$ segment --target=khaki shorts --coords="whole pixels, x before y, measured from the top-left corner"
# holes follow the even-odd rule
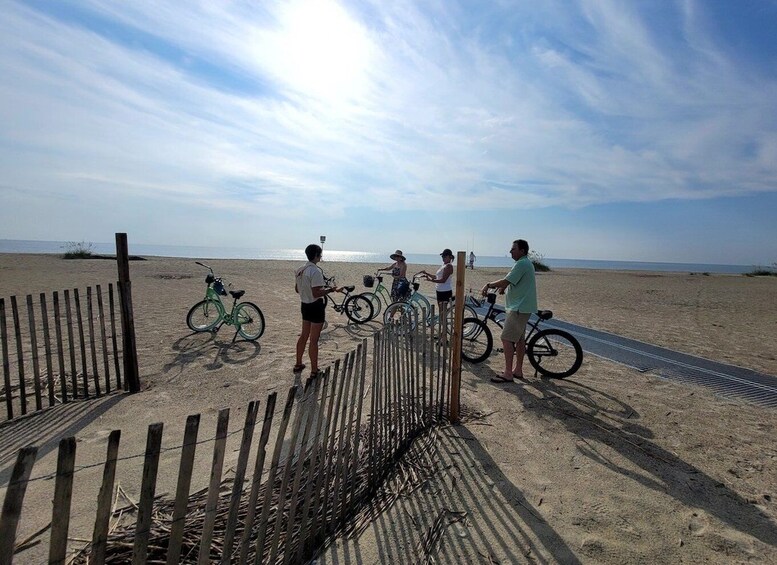
[[[506,316],[501,336],[501,340],[516,343],[520,341],[524,338],[525,330],[526,326],[531,314],[508,310]]]

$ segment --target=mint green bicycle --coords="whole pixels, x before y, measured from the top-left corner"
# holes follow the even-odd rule
[[[384,324],[406,324],[412,329],[423,316],[424,310],[426,314],[425,324],[430,327],[438,322],[440,316],[432,314],[431,304],[428,298],[419,292],[422,271],[412,276],[412,293],[407,300],[393,302],[386,309],[384,316]],[[448,308],[446,326],[449,334],[453,331],[455,311],[455,296]],[[464,309],[464,317],[478,317],[474,309],[465,302]]]
[[[373,307],[373,311],[371,319],[376,318],[380,313],[384,305],[388,307],[393,301],[391,297],[390,292],[383,284],[383,276],[376,271],[374,275],[364,275],[363,280],[364,286],[368,288],[374,288],[372,292],[365,292],[360,295],[364,297],[370,301]],[[377,286],[374,285],[377,280]]]
[[[217,332],[223,324],[236,327],[236,332],[233,338],[233,343],[238,334],[246,340],[253,341],[261,337],[265,328],[265,322],[263,314],[258,306],[250,302],[237,302],[245,294],[245,290],[229,291],[234,300],[229,312],[220,298],[228,294],[221,278],[215,277],[212,268],[200,262],[195,263],[208,269],[209,272],[205,279],[207,286],[205,299],[194,305],[189,311],[186,319],[188,327],[195,332]]]

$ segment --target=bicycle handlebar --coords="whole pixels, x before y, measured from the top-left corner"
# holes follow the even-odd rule
[[[195,261],[195,264],[202,266],[208,269],[209,269],[210,272],[213,273],[213,269],[209,266],[201,262],[197,261]]]

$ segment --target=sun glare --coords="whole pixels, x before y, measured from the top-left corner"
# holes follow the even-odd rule
[[[366,30],[335,2],[326,0],[305,0],[286,5],[279,17],[281,27],[271,40],[272,67],[276,76],[293,88],[315,97],[328,99],[357,97],[366,83],[366,73],[370,52],[370,43]]]

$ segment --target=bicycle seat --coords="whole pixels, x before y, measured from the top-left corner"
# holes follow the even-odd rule
[[[542,320],[547,320],[553,317],[553,315],[552,311],[546,310],[540,310],[538,311],[537,312],[537,316]]]
[[[356,286],[351,285],[349,286],[342,287],[345,291],[350,292],[354,291],[355,287]]]
[[[239,299],[245,294],[245,290],[240,290],[238,291],[230,291],[230,295],[235,299]]]

